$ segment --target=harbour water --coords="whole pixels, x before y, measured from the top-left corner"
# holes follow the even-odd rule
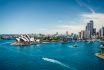
[[[100,47],[99,49],[100,43],[98,42],[90,42],[92,43],[84,42],[78,42],[74,43],[76,42],[62,43],[53,43],[41,44],[26,46],[15,46],[9,45],[13,42],[15,41],[11,40],[0,40],[0,70],[104,70],[104,60],[95,56],[95,53],[99,51]],[[73,47],[74,44],[76,44],[79,46],[77,47]]]

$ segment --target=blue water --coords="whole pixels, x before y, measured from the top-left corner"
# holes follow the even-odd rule
[[[71,46],[75,44],[75,42],[65,43],[54,43],[44,44],[40,44],[28,46],[11,46],[10,43],[15,41],[12,40],[0,40],[0,70],[104,70],[104,60],[99,58],[95,56],[95,53],[99,51],[100,47],[99,49],[100,43],[98,42],[91,43],[83,42],[77,42],[78,47],[77,48]]]

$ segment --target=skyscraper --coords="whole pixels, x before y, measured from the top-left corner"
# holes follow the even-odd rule
[[[101,37],[104,37],[104,27],[102,27],[101,30]]]
[[[96,35],[96,28],[94,28],[93,31],[93,35]]]
[[[84,30],[82,30],[81,33],[81,39],[84,39]]]
[[[87,25],[87,30],[89,30],[91,35],[93,35],[93,21],[91,20]]]
[[[66,31],[66,36],[68,36],[68,31]]]
[[[91,20],[88,24],[87,22],[86,31],[85,29],[86,38],[91,38],[91,37],[93,34],[94,29],[93,26],[93,20]]]

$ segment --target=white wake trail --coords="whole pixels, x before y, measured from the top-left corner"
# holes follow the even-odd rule
[[[1,43],[0,45],[4,45],[5,44],[12,43],[10,42],[4,42],[6,43]]]
[[[16,51],[12,48],[7,47],[3,47],[4,48],[14,52],[19,53],[23,55],[27,56],[27,54],[22,53],[18,51]],[[2,46],[1,45],[3,45],[8,44],[13,42],[4,42],[6,43],[1,43],[0,46],[1,48]]]
[[[65,67],[69,68],[73,70],[77,70],[72,68],[73,67],[70,67],[67,65],[57,60],[52,59],[43,57],[42,59],[46,61],[58,64]]]

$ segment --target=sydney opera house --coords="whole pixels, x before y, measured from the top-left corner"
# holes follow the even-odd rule
[[[29,35],[21,35],[20,37],[16,38],[16,42],[12,43],[12,45],[29,45],[34,44],[41,43],[40,39],[34,39],[34,37],[30,37]]]

